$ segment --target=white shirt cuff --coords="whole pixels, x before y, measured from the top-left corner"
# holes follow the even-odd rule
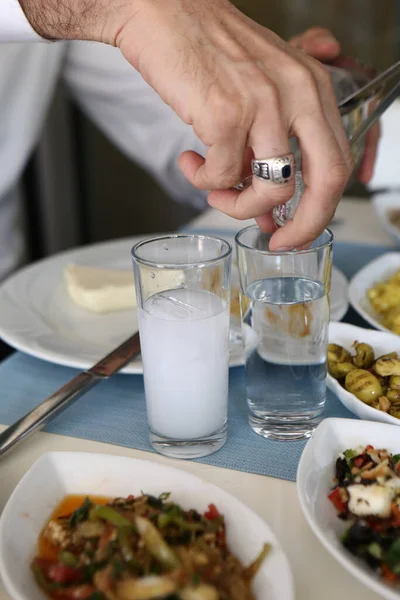
[[[9,42],[43,41],[48,41],[37,34],[28,21],[18,1],[19,0],[0,0],[0,43]]]

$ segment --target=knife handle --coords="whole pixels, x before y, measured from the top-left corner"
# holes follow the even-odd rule
[[[21,440],[28,437],[36,431],[40,429],[59,414],[83,394],[104,378],[86,371],[79,374],[42,402],[31,411],[0,434],[0,456],[1,456]]]

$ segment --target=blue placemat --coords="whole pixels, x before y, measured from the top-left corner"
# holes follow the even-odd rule
[[[145,402],[142,376],[116,375],[111,379],[100,384],[62,414],[47,427],[46,431],[86,439],[110,443],[143,450],[152,451],[147,435]],[[264,439],[253,433],[247,423],[247,408],[245,396],[243,367],[230,370],[228,443],[218,452],[200,461],[207,464],[295,481],[298,461],[306,442],[276,442]],[[51,364],[17,352],[0,364],[0,423],[10,424],[19,418],[39,402],[77,374],[77,370]],[[337,243],[334,250],[335,264],[349,277],[368,262],[389,249],[384,247]],[[328,392],[325,416],[353,417],[332,394]],[[345,320],[361,326],[368,326],[350,310]],[[228,232],[216,232],[221,235]]]

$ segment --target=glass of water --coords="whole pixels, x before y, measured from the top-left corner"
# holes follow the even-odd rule
[[[167,456],[179,458],[194,458],[208,455],[222,447],[227,438],[227,412],[228,394],[231,246],[222,239],[199,235],[173,235],[144,240],[133,247],[132,252],[136,289],[146,402],[151,444],[155,450]]]
[[[246,393],[250,413],[249,422],[255,432],[265,437],[280,440],[296,440],[309,437],[321,419],[326,399],[326,361],[328,338],[330,284],[331,280],[333,234],[327,229],[307,250],[287,252],[273,252],[269,250],[269,242],[272,234],[264,234],[256,225],[245,228],[235,236],[240,277],[242,326],[246,358]]]

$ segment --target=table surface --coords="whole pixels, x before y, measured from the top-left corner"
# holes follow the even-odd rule
[[[294,576],[297,600],[337,600],[339,591],[340,598],[356,600],[378,600],[379,596],[369,590],[353,578],[332,558],[315,537],[303,517],[297,497],[295,484],[287,481],[210,466],[194,462],[173,460],[154,454],[112,445],[45,433],[38,433],[1,460],[0,510],[4,507],[11,493],[23,475],[40,455],[51,450],[102,452],[156,461],[163,464],[177,466],[219,486],[239,498],[268,522],[277,535],[289,559]],[[392,241],[380,225],[368,200],[343,199],[336,213],[336,221],[331,227],[337,241],[392,245]],[[235,232],[248,223],[238,222],[211,209],[191,222],[192,227],[223,230]],[[0,583],[0,600],[8,600],[9,596]],[[0,430],[6,428],[0,424]]]

